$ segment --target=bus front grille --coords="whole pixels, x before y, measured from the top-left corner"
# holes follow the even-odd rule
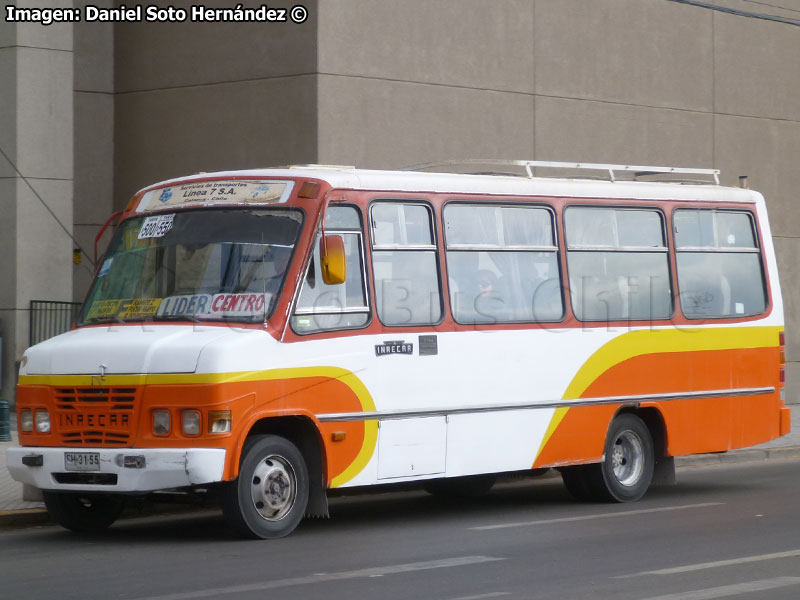
[[[130,444],[134,421],[134,412],[137,390],[133,388],[109,387],[78,387],[74,388],[55,388],[54,393],[56,427],[64,446],[125,446]]]

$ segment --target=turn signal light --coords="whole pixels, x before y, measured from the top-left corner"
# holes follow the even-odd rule
[[[315,182],[305,181],[301,187],[298,193],[298,197],[301,198],[312,199],[316,198],[319,193],[320,189],[320,184]]]
[[[209,411],[208,416],[208,420],[209,424],[208,428],[208,432],[213,434],[230,433],[232,425],[232,415],[230,410],[221,410],[217,411]]]

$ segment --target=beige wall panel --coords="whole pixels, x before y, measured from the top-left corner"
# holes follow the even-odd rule
[[[72,181],[40,180],[28,180],[56,217],[51,214],[25,183],[18,179],[17,186],[17,273],[16,286],[17,308],[27,308],[30,299],[71,301],[72,297],[72,270],[71,265],[73,243],[69,235],[59,223],[63,224],[71,234],[73,218],[72,209]]]
[[[720,113],[786,119],[800,122],[800,28],[792,25],[717,13],[715,19],[715,111]]]
[[[525,0],[451,0],[432,2],[428,0],[413,0],[401,2],[376,2],[372,0],[325,0],[319,4],[319,72],[325,74],[341,74],[395,80],[422,82],[487,89],[519,91],[529,93],[533,92],[533,3]]]
[[[72,23],[54,23],[50,25],[43,25],[31,23],[17,23],[17,43],[21,46],[71,51],[73,42]],[[40,0],[15,0],[3,4],[12,4],[19,8],[73,8],[73,0],[48,0],[44,2]],[[5,20],[5,5],[2,18]]]
[[[536,159],[551,160],[708,168],[712,167],[712,116],[701,113],[552,98],[536,98]]]
[[[76,92],[74,96],[74,117],[75,121],[74,142],[75,153],[74,206],[75,223],[88,224],[103,224],[112,211],[113,204],[114,108],[114,98],[112,94]]]
[[[800,405],[800,363],[794,362],[790,362],[786,364],[785,374],[786,372],[786,383],[785,400],[787,404]],[[800,406],[795,406],[792,411],[800,410]]]
[[[233,82],[312,73],[316,71],[317,46],[316,42],[317,2],[313,0],[303,2],[310,15],[306,23],[189,23],[156,23],[120,23],[115,26],[115,83],[117,91],[150,90],[225,82]],[[170,4],[187,9],[192,4],[201,4],[206,7],[235,8],[237,3],[226,0],[211,0],[200,3],[176,1]],[[266,2],[253,0],[241,3],[248,7],[257,7]]]
[[[541,95],[611,101],[632,104],[706,111],[712,107],[712,51],[711,16],[709,12],[669,2],[644,2],[640,0],[536,0],[535,29],[536,93]]]
[[[17,60],[18,48],[0,48],[0,82],[4,82],[0,86],[0,147],[10,160],[16,162],[16,146],[17,124],[16,107],[17,75]],[[16,173],[12,165],[0,155],[0,180],[9,177],[15,177]]]
[[[323,163],[349,164],[369,168],[395,167],[439,160],[470,158],[531,158],[533,150],[533,98],[527,95],[346,77],[321,76],[319,90],[319,161]]]
[[[773,235],[784,237],[800,237],[800,205],[798,194],[800,187],[800,169],[797,164],[800,159],[800,122],[795,122],[724,116],[716,116],[715,146],[716,164],[722,171],[723,183],[736,186],[738,175],[749,175],[751,187],[765,196],[770,212]]]
[[[776,16],[789,19],[798,20],[797,12],[800,12],[800,0],[782,0],[779,2],[771,2],[768,0],[759,0],[756,2],[753,0],[716,0],[715,4],[730,8],[752,13]]]
[[[295,77],[140,93],[118,94],[115,99],[115,208],[120,209],[134,193],[143,187],[163,179],[205,171],[263,167],[315,161],[316,157],[316,82],[313,76]]]
[[[82,22],[74,24],[74,62],[75,90],[113,93],[114,89],[114,24],[102,22]],[[75,5],[82,8],[89,4],[103,8],[109,8],[114,5],[114,0],[76,0]]]
[[[798,258],[800,254],[800,238],[775,238],[774,241],[778,264],[784,307],[786,330],[787,358],[790,367],[787,371],[787,393],[792,392],[791,402],[800,404],[800,262]],[[775,219],[773,214],[770,219],[774,226]]]
[[[18,132],[17,149],[17,166],[25,177],[41,178],[73,179],[73,148],[72,144],[73,114],[72,52],[21,48],[18,51],[18,71],[21,75],[17,81],[17,94],[21,100],[16,107]]]

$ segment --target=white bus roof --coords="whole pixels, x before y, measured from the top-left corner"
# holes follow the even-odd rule
[[[761,195],[752,190],[709,183],[678,181],[652,181],[611,179],[603,180],[584,177],[569,178],[563,177],[520,176],[513,174],[476,174],[429,172],[405,170],[373,170],[344,166],[320,165],[295,165],[286,167],[203,173],[168,180],[144,188],[142,192],[161,187],[180,184],[189,181],[240,178],[310,178],[326,181],[333,189],[362,190],[386,192],[423,192],[438,193],[562,197],[737,202],[755,202]],[[569,163],[534,163],[530,161],[510,161],[516,163],[541,164],[563,169],[587,168],[594,171],[618,171],[646,170],[649,176],[709,175],[718,178],[718,171],[699,169],[676,169],[661,167],[633,167],[606,165],[577,166]],[[492,164],[491,160],[481,164]]]

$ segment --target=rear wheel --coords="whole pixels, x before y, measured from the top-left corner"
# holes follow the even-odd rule
[[[652,480],[655,461],[653,441],[649,430],[640,418],[631,414],[623,414],[616,417],[610,425],[604,449],[603,461],[597,464],[583,465],[563,469],[562,476],[565,485],[572,495],[581,500],[626,502],[638,500],[645,494]]]
[[[245,445],[238,479],[228,483],[223,491],[222,506],[226,519],[237,531],[246,537],[268,539],[284,537],[293,531],[302,519],[308,502],[309,489],[307,468],[303,456],[294,444],[282,437],[271,435],[258,435],[249,439]]]
[[[67,529],[78,532],[98,532],[106,529],[117,520],[123,510],[125,501],[122,496],[103,494],[66,493],[49,492],[45,491],[42,496],[49,514],[58,524]]]

